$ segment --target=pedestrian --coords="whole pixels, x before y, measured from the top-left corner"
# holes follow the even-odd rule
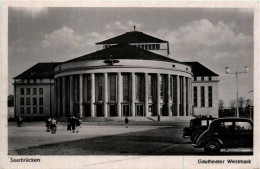
[[[76,120],[75,116],[72,116],[71,120],[71,124],[72,132],[75,133],[75,130]]]
[[[46,121],[46,131],[49,132],[50,132],[51,124],[51,120],[52,120],[50,116]]]
[[[22,117],[18,117],[17,123],[18,127],[22,127],[23,125],[23,118]]]
[[[79,129],[81,125],[81,121],[79,117],[77,118],[76,119],[76,132],[79,133]]]
[[[126,115],[125,122],[126,128],[128,128],[128,123],[129,121]]]
[[[158,112],[158,123],[160,120],[160,114]]]
[[[51,121],[51,133],[54,134],[56,133],[57,126],[57,122],[55,118],[52,118]]]
[[[72,117],[70,116],[67,121],[67,131],[70,131],[71,129],[71,121]]]

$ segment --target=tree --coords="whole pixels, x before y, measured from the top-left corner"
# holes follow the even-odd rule
[[[246,102],[243,97],[240,97],[238,100],[238,104],[239,108],[244,108],[244,106]]]
[[[8,107],[13,107],[14,105],[14,95],[10,94],[8,96]]]
[[[221,99],[220,98],[218,105],[218,109],[220,110],[224,110],[224,101]]]
[[[253,101],[251,99],[247,99],[246,102],[246,107],[253,106]]]
[[[236,104],[236,100],[232,100],[230,103],[230,109],[235,109]]]

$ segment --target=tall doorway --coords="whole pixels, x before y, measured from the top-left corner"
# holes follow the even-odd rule
[[[123,107],[122,106],[123,112],[123,116],[131,116],[130,113],[130,106],[128,104],[124,104],[122,105]]]
[[[143,104],[137,104],[136,107],[136,116],[144,116],[144,108]]]

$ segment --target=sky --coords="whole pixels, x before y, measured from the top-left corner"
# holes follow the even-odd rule
[[[77,7],[71,8],[67,7],[37,8],[11,7],[8,12],[8,84],[8,90],[9,94],[13,94],[13,78],[39,62],[61,62],[93,52],[97,50],[95,43],[114,37],[133,30],[135,24],[136,30],[170,42],[170,57],[179,61],[197,61],[210,69],[219,75],[219,99],[224,100],[224,106],[229,107],[231,101],[236,99],[236,82],[235,75],[225,74],[225,67],[230,67],[231,72],[239,71],[240,72],[244,71],[244,65],[249,67],[249,73],[239,75],[239,97],[246,99],[253,99],[253,92],[254,86],[253,82],[254,76],[253,68],[254,60],[254,40],[253,36],[254,30],[254,16],[253,9],[245,8],[136,8],[99,8]]]

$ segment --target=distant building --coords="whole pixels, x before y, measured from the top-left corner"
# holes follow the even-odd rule
[[[96,43],[99,50],[95,52],[60,63],[39,63],[34,66],[15,78],[15,116],[46,116],[53,115],[61,117],[68,116],[73,114],[83,117],[102,117],[141,116],[168,116],[185,117],[193,115],[210,115],[217,116],[218,88],[218,75],[213,72],[204,66],[197,62],[181,62],[167,57],[169,53],[169,44],[168,42],[137,31],[132,31],[104,41]]]
[[[15,117],[23,116],[36,117],[45,117],[54,114],[55,110],[54,89],[54,67],[59,63],[39,63],[14,78],[14,92],[15,100],[14,113]]]

